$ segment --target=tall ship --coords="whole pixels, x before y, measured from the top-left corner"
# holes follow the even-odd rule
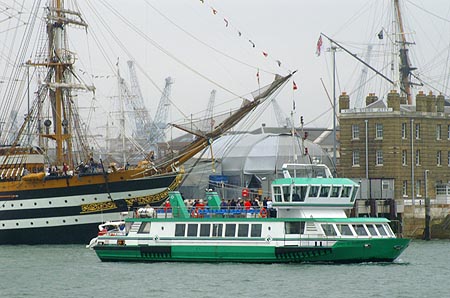
[[[79,12],[64,7],[64,0],[51,0],[46,8],[45,38],[39,39],[47,53],[26,61],[25,66],[29,73],[34,68],[43,69],[44,76],[40,80],[38,88],[31,97],[30,92],[22,92],[17,98],[28,103],[28,109],[23,122],[9,138],[2,132],[0,152],[0,244],[53,244],[86,243],[101,222],[118,219],[121,213],[133,207],[160,205],[168,196],[169,191],[175,190],[181,181],[183,173],[182,164],[205,148],[279,90],[290,78],[291,74],[284,77],[277,76],[272,83],[258,90],[251,100],[242,98],[241,106],[224,114],[214,116],[214,126],[207,131],[198,130],[191,124],[180,128],[193,134],[193,142],[169,156],[154,159],[150,153],[138,165],[118,167],[107,165],[99,158],[95,158],[80,117],[80,111],[74,101],[78,89],[92,91],[94,87],[86,85],[76,74],[77,55],[69,49],[68,29],[72,26],[87,28],[87,24]]]
[[[283,168],[284,178],[274,179],[271,188],[272,198],[268,204],[255,205],[248,202],[236,207],[223,205],[217,193],[209,190],[205,198],[194,206],[187,206],[178,192],[170,192],[170,200],[171,208],[144,208],[122,221],[106,223],[101,226],[98,236],[92,239],[88,247],[92,248],[102,261],[165,262],[232,262],[277,263],[327,262],[335,263],[394,262],[408,246],[410,239],[396,238],[386,218],[349,218],[346,214],[353,207],[359,188],[358,184],[347,178],[333,178],[330,171],[325,165],[308,164],[285,164]]]

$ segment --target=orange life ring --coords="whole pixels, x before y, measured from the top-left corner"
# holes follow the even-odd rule
[[[196,218],[200,217],[199,216],[199,213],[197,208],[196,208],[194,209],[193,209],[191,213],[191,217]]]
[[[266,208],[261,208],[260,213],[259,212],[260,217],[265,218],[267,217],[267,212]]]
[[[107,229],[103,229],[99,231],[98,234],[100,236],[108,234],[107,233]]]

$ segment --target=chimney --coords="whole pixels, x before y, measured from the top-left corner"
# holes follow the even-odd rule
[[[423,91],[419,91],[419,92],[416,96],[416,112],[426,112],[427,104],[427,100],[426,96]]]
[[[427,97],[427,112],[436,112],[436,97],[437,96],[433,95],[432,91],[430,91],[428,96]]]
[[[443,98],[445,97],[441,94],[437,96],[436,101],[436,111],[439,113],[444,113],[445,98]]]
[[[387,96],[387,100],[388,108],[392,108],[394,112],[395,111],[400,111],[400,97],[396,90],[391,90]]]
[[[342,110],[345,110],[350,108],[350,103],[349,96],[345,93],[347,92],[342,92],[342,93],[339,97],[339,112],[342,112]]]
[[[374,95],[376,94],[374,93],[369,93],[369,94],[366,98],[366,106],[368,106],[373,103],[377,101],[378,99],[378,97]]]

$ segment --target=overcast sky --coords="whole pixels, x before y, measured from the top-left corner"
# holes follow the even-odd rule
[[[293,101],[296,101],[295,124],[302,114],[308,127],[326,127],[332,123],[331,108],[325,89],[332,97],[332,58],[327,49],[330,44],[324,37],[321,57],[316,56],[316,45],[320,31],[340,42],[364,58],[369,43],[373,44],[372,62],[381,57],[381,47],[386,48],[389,39],[377,40],[377,33],[381,30],[389,31],[389,24],[383,24],[392,9],[392,0],[317,0],[313,1],[295,0],[157,0],[99,0],[78,2],[80,9],[89,25],[88,34],[79,29],[75,34],[72,49],[80,54],[78,68],[98,77],[93,82],[97,87],[98,113],[106,112],[105,105],[100,102],[117,95],[114,78],[105,78],[114,74],[117,57],[123,77],[128,78],[126,60],[133,59],[138,63],[138,75],[147,105],[154,115],[166,77],[171,76],[175,81],[172,90],[172,99],[186,115],[205,109],[212,89],[217,89],[216,102],[224,102],[234,98],[235,94],[244,95],[258,88],[257,76],[258,68],[261,86],[271,81],[274,73],[285,75],[294,70],[299,70],[293,78],[299,89],[293,93],[291,82],[279,96],[278,101],[286,115],[290,113]],[[443,88],[446,78],[445,67],[448,60],[450,2],[446,0],[409,0],[403,1],[405,25],[409,40],[417,43],[411,50],[415,55],[412,61],[414,66],[423,67],[423,76],[439,82]],[[343,51],[336,53],[337,78],[336,95],[345,91],[356,97],[356,88],[361,76],[361,67]],[[272,126],[276,124],[274,112],[270,109],[254,124],[258,126],[264,122]],[[373,87],[370,92],[386,92],[378,87]],[[180,118],[179,114],[172,112],[171,119]],[[381,65],[387,66],[385,56]],[[374,73],[369,73],[367,78],[371,79]],[[424,91],[434,90],[424,86]],[[101,44],[103,53],[98,49]]]

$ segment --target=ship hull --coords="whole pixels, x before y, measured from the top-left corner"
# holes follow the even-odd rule
[[[255,245],[206,245],[200,243],[196,245],[170,245],[138,246],[116,245],[100,245],[94,246],[95,252],[102,261],[159,262],[157,261],[170,262],[238,262],[261,263],[349,263],[376,262],[393,262],[409,244],[410,239],[390,239],[340,240],[330,247],[308,246],[297,247],[291,246],[276,246],[267,244]]]
[[[168,190],[175,188],[179,183],[180,177],[175,175],[155,176],[131,180],[103,182],[95,183],[96,177],[71,177],[70,186],[60,187],[61,181],[58,187],[44,187],[37,185],[22,186],[20,190],[0,192],[1,201],[0,208],[0,244],[82,244],[89,240],[93,234],[97,233],[99,224],[106,221],[120,219],[121,212],[128,211],[132,206],[159,205],[168,196]]]

